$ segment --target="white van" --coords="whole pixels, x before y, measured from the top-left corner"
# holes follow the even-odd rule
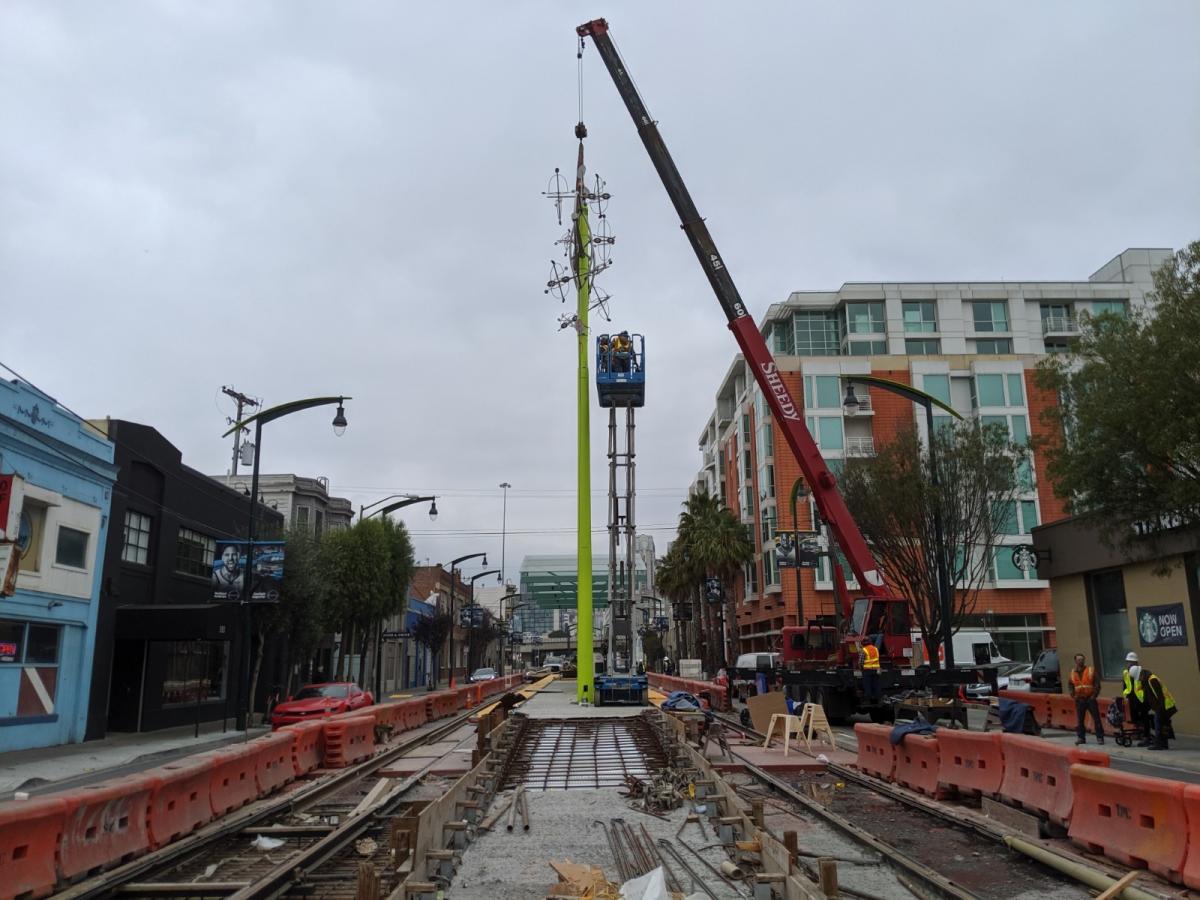
[[[974,666],[995,665],[1012,661],[1002,655],[990,633],[982,630],[960,630],[953,635],[953,643],[955,668],[969,668]],[[914,664],[930,663],[920,631],[912,632]]]

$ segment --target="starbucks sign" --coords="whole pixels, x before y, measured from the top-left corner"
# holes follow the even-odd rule
[[[1183,604],[1174,604],[1140,607],[1136,607],[1137,626],[1142,646],[1184,646],[1188,644],[1186,623]]]

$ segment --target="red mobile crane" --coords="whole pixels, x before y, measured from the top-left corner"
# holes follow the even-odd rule
[[[681,221],[681,225],[729,322],[729,326],[790,448],[802,468],[822,521],[828,526],[863,592],[852,604],[845,593],[841,568],[835,564],[835,584],[838,590],[839,624],[833,629],[815,624],[783,629],[784,682],[791,696],[822,702],[831,718],[841,718],[865,706],[853,668],[859,642],[875,639],[880,645],[882,689],[921,688],[933,681],[944,683],[977,680],[965,673],[914,671],[908,600],[888,595],[880,572],[837,487],[837,483],[804,423],[802,405],[794,400],[758,328],[742,300],[730,274],[660,134],[613,43],[606,19],[595,19],[576,28],[580,39],[591,38],[618,90]]]

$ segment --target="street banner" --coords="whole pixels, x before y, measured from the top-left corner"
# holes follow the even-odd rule
[[[1141,607],[1136,607],[1136,618],[1142,647],[1174,646],[1184,646],[1188,644],[1187,630],[1183,603],[1170,604]]]
[[[0,541],[6,541],[13,542],[18,540],[24,495],[24,479],[14,474],[0,475]]]
[[[213,562],[212,578],[213,600],[226,602],[244,602],[246,590],[245,575],[247,566],[246,541],[222,541],[217,543],[217,555]],[[280,541],[255,541],[253,549],[253,567],[250,583],[249,602],[278,602],[284,567],[284,543]]]
[[[822,551],[819,532],[782,532],[775,535],[774,540],[776,551],[777,564],[780,569],[805,568],[817,568]]]
[[[705,579],[705,598],[708,602],[713,603],[721,602],[724,598],[724,591],[720,579],[714,576],[707,576]]]

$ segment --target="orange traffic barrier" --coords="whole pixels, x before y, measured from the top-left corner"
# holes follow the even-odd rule
[[[1184,790],[1183,802],[1187,816],[1189,829],[1188,840],[1188,848],[1182,873],[1182,881],[1190,888],[1200,891],[1200,785],[1186,784]],[[2,851],[0,851],[0,862],[3,858]]]
[[[59,845],[65,826],[67,804],[61,797],[40,797],[34,799],[6,802],[0,805],[0,900],[12,900],[17,897],[42,898],[53,894],[56,885]]]
[[[60,848],[60,873],[64,879],[70,880],[120,864],[147,851],[150,846],[148,826],[150,800],[158,781],[145,774],[111,780],[54,794],[65,801],[67,809]]]
[[[293,736],[276,732],[264,736],[252,741],[250,745],[256,749],[256,761],[255,774],[258,796],[263,797],[269,795],[293,780],[296,776],[292,755]]]
[[[323,761],[324,749],[324,723],[320,721],[298,723],[283,727],[280,732],[291,734],[291,757],[294,774],[299,777],[319,768]]]
[[[949,795],[949,791],[939,786],[939,745],[936,737],[908,733],[900,743],[895,746],[896,754],[895,781],[909,788],[940,800]]]
[[[854,728],[858,746],[857,765],[860,771],[873,775],[887,781],[893,780],[896,763],[896,748],[890,741],[891,727],[878,724],[857,723]]]
[[[210,822],[213,818],[210,796],[211,772],[211,759],[204,756],[191,756],[167,763],[146,773],[157,782],[149,807],[149,832],[152,847],[159,848]]]
[[[248,743],[239,743],[220,748],[204,755],[211,759],[210,800],[214,817],[220,817],[258,798],[256,775],[257,765],[257,751]]]
[[[363,715],[362,716],[336,717],[325,721],[325,746],[324,765],[328,768],[337,768],[344,767],[372,755],[374,751],[374,717]]]
[[[1067,730],[1074,730],[1077,726],[1077,719],[1074,699],[1068,695],[1058,694],[1047,694],[1044,701],[1048,709],[1048,721],[1050,726]]]
[[[402,704],[403,710],[403,726],[405,730],[411,730],[421,726],[427,721],[427,710],[424,701],[417,700],[415,701],[408,701]]]
[[[1110,759],[1106,753],[1067,747],[1036,737],[1006,733],[1001,736],[1004,771],[999,797],[1007,802],[1037,812],[1062,825],[1066,825],[1070,822],[1073,797],[1069,772],[1071,764],[1078,763],[1107,767]]]
[[[1070,767],[1069,778],[1074,796],[1069,832],[1070,839],[1094,853],[1100,853],[1131,868],[1146,868],[1171,881],[1180,882],[1188,849],[1188,818],[1184,800],[1185,784],[1179,781],[1138,775],[1105,767],[1075,764]]]
[[[992,796],[999,792],[1004,772],[1003,754],[999,732],[975,732],[943,728],[938,730],[937,735],[939,746],[939,782],[965,795],[977,796],[981,795]]]

